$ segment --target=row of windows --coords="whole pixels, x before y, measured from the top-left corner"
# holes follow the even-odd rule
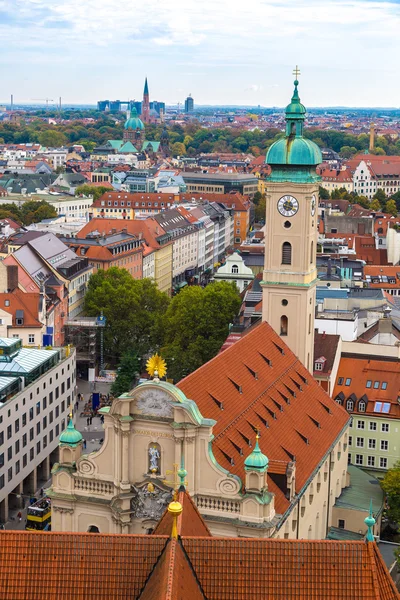
[[[36,411],[35,411],[33,406],[29,410],[29,421],[33,421],[36,412],[36,417],[41,413],[41,403],[39,400],[36,404]],[[20,420],[18,417],[14,422],[14,432],[17,433],[20,429]],[[11,439],[13,434],[12,429],[12,425],[8,425],[7,430],[7,440]],[[27,423],[27,417],[28,413],[24,413],[21,418],[22,427],[25,427]],[[60,406],[55,406],[55,419],[60,415]],[[47,408],[47,396],[42,399],[43,410]],[[61,401],[61,414],[66,410],[65,400]],[[0,434],[0,446],[4,444],[4,430]],[[47,416],[43,416],[43,428],[47,427]],[[53,391],[49,395],[49,404],[53,404]],[[49,416],[49,422],[53,422],[53,411],[50,411]],[[56,399],[59,397],[58,386],[56,389]],[[40,421],[36,425],[39,430],[37,433],[40,433]],[[67,398],[67,407],[70,402],[70,395]]]
[[[386,440],[380,440],[380,450],[387,451],[389,450],[389,442]],[[356,437],[356,447],[363,448],[365,447],[364,444],[366,440],[362,437]],[[376,439],[368,439],[368,448],[371,449],[376,449]],[[352,436],[349,436],[349,446],[352,446]]]
[[[44,450],[48,444],[47,434],[43,438],[43,446],[39,440],[36,444],[36,448],[32,447],[29,452],[29,460],[33,461],[35,457],[35,449],[38,456],[43,448]],[[55,435],[53,431],[52,429],[49,433],[49,444],[54,440],[54,434],[56,438],[60,435],[60,425],[57,423],[55,430]],[[10,482],[13,477],[13,467],[9,467],[7,473],[7,481]],[[28,453],[23,455],[22,462],[22,467],[25,468],[28,462]],[[17,460],[15,464],[15,474],[17,475],[20,471],[20,460]],[[5,482],[5,477],[3,473],[0,477],[0,489],[4,488]],[[0,454],[0,466],[4,466],[4,454]],[[61,424],[61,431],[65,428],[65,420],[63,420]]]
[[[389,433],[390,427],[391,426],[387,423],[381,423],[381,432],[385,433]],[[361,429],[364,430],[365,428],[365,421],[361,420],[357,420],[357,429]],[[377,423],[375,422],[369,422],[369,430],[372,431],[377,431]],[[351,423],[351,426],[353,426],[353,423]]]
[[[380,468],[387,468],[388,460],[386,457],[379,457],[379,464],[376,456],[369,456],[365,457],[360,454],[355,454],[355,464],[359,466],[365,466],[374,467],[379,465]],[[352,465],[352,456],[350,453],[348,456],[348,463]],[[366,462],[364,462],[364,458],[367,458]]]

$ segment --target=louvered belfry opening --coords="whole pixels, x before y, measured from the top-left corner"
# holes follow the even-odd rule
[[[292,263],[292,247],[290,243],[288,242],[284,242],[282,246],[282,264],[287,265],[291,265]]]

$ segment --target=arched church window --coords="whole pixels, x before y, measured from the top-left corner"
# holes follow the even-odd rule
[[[293,122],[291,124],[291,135],[295,135],[296,131],[296,124],[297,123]]]
[[[232,274],[237,274],[239,272],[238,265],[233,265],[231,270]]]
[[[309,322],[308,333],[311,334],[311,328],[312,318],[310,313],[309,316]]]
[[[89,526],[88,531],[90,533],[100,533],[100,531],[98,527],[94,525],[90,525],[92,526]]]
[[[292,247],[290,243],[288,242],[284,242],[282,246],[282,264],[285,265],[291,265],[292,263]]]
[[[312,240],[311,244],[310,255],[310,264],[313,264],[314,260],[314,243]]]
[[[154,474],[161,474],[161,446],[157,443],[150,443],[148,449],[148,472]]]
[[[280,321],[280,335],[283,336],[287,336],[288,334],[288,318],[286,315],[282,315]]]

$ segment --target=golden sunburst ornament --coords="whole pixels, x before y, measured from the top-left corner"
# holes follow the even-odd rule
[[[167,365],[164,359],[156,353],[151,357],[147,361],[146,365],[146,369],[149,375],[154,378],[161,378],[165,376],[167,371]]]

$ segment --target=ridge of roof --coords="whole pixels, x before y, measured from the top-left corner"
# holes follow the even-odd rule
[[[177,500],[182,505],[183,509],[182,513],[177,517],[177,531],[179,536],[193,535],[211,537],[209,529],[198,510],[189,493],[186,491],[179,491]],[[153,535],[170,535],[172,530],[173,518],[167,507],[152,534]]]

